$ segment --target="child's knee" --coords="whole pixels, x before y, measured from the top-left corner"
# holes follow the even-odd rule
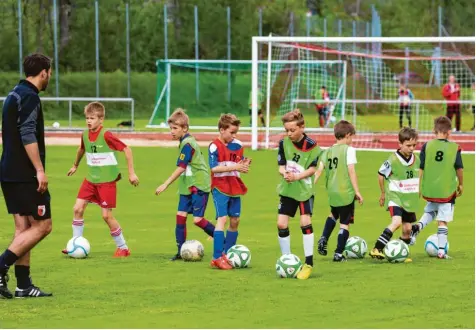
[[[233,217],[231,218],[230,219],[230,229],[237,230],[240,222],[240,218]]]

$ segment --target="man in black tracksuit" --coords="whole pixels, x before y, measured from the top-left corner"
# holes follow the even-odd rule
[[[51,232],[52,226],[48,181],[45,172],[45,155],[44,123],[42,108],[38,93],[45,90],[51,76],[51,60],[46,56],[39,54],[32,54],[25,58],[23,64],[26,79],[19,82],[8,95],[4,103],[2,113],[2,137],[3,149],[0,162],[0,182],[8,212],[13,215],[15,223],[15,234],[12,243],[0,256],[0,298],[12,298],[13,294],[9,290],[7,286],[9,268],[15,263],[15,274],[17,281],[17,287],[14,295],[18,298],[51,296],[51,293],[45,293],[33,284],[30,275],[30,250]]]

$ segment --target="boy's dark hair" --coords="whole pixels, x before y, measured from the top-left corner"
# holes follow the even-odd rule
[[[340,120],[334,127],[334,134],[337,140],[340,140],[344,138],[347,134],[355,135],[355,127],[349,122],[345,120]]]
[[[441,117],[436,118],[434,122],[434,131],[436,134],[439,133],[443,133],[445,134],[451,131],[451,121],[448,117],[444,116],[439,116]]]
[[[321,89],[326,89],[326,87],[327,86],[323,85],[322,84]]]
[[[418,134],[416,130],[412,128],[408,127],[405,127],[401,129],[398,136],[399,140],[400,143],[404,143],[405,141],[416,140],[418,139]]]
[[[41,73],[40,72],[44,70],[48,71],[51,67],[51,62],[52,62],[50,58],[42,54],[38,53],[34,53],[25,57],[23,63],[23,69],[26,77],[34,77]]]

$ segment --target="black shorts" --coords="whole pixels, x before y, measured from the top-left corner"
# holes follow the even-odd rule
[[[294,217],[298,208],[299,208],[301,216],[307,214],[312,215],[313,209],[314,200],[314,196],[305,201],[301,202],[289,197],[284,196],[280,196],[280,203],[278,207],[278,214],[285,215],[290,217]]]
[[[19,214],[23,216],[31,216],[36,220],[42,220],[51,219],[51,210],[50,203],[51,197],[48,190],[42,194],[37,191],[38,186],[38,182],[1,182],[1,186],[7,208],[9,214]]]
[[[262,111],[260,108],[258,111],[258,115],[262,115]],[[252,109],[249,109],[249,114],[251,117],[252,113]]]
[[[394,216],[399,216],[402,218],[402,222],[405,223],[412,223],[416,222],[416,214],[413,212],[408,212],[404,209],[398,206],[389,206],[388,209],[392,218]]]
[[[331,206],[331,213],[335,220],[339,220],[341,224],[347,225],[355,223],[354,222],[354,208],[355,210],[354,201],[350,204],[345,206],[339,206],[337,207]]]

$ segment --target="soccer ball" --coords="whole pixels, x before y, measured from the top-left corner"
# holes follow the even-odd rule
[[[408,245],[404,242],[400,240],[391,240],[385,247],[383,252],[387,260],[392,263],[399,263],[403,262],[408,258],[409,254],[409,249]]]
[[[234,245],[229,249],[227,253],[227,257],[231,263],[234,269],[235,268],[245,268],[249,266],[251,259],[251,253],[249,249],[245,246],[243,245]]]
[[[77,236],[70,239],[67,244],[66,249],[68,255],[73,258],[80,259],[85,258],[89,255],[90,251],[90,245],[89,241],[85,238],[81,236]]]
[[[429,236],[426,241],[424,246],[425,248],[426,253],[431,257],[436,257],[438,253],[438,239],[437,234],[432,234],[434,235]],[[448,254],[449,247],[449,243],[448,241],[444,250],[446,255],[447,252]]]
[[[52,127],[56,129],[60,128],[60,123],[58,122],[54,122],[52,126],[54,126]]]
[[[204,248],[202,244],[197,240],[187,240],[182,246],[180,252],[180,254],[183,260],[188,261],[199,261],[203,258],[204,254]]]
[[[295,278],[299,272],[302,268],[302,263],[300,259],[295,255],[291,254],[287,254],[281,256],[276,263],[276,271],[278,276],[282,278]]]
[[[349,238],[346,243],[345,248],[343,253],[346,258],[351,259],[357,259],[364,258],[365,255],[367,251],[367,244],[365,240],[357,236],[356,236]]]
[[[335,116],[331,116],[330,119],[330,121],[331,123],[335,123],[336,121],[337,120]]]

